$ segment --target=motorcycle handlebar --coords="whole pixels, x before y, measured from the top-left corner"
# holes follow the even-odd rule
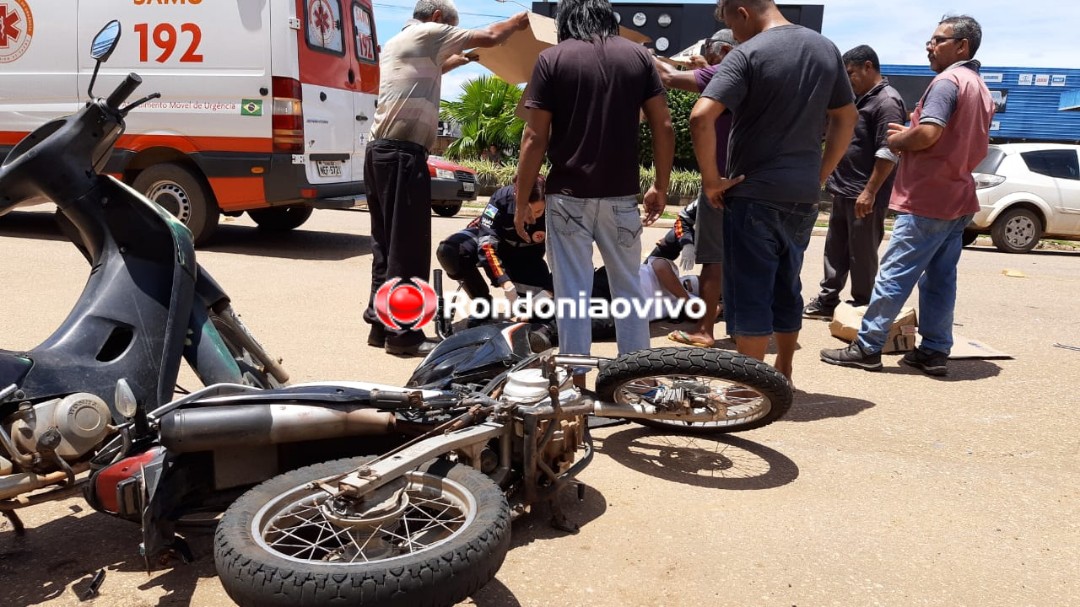
[[[120,104],[127,100],[132,94],[142,83],[142,79],[137,73],[129,73],[124,80],[113,92],[106,100],[107,106],[115,110],[119,110]]]

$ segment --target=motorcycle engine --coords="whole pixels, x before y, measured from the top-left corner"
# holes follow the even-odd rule
[[[549,420],[541,424],[540,431],[545,434],[548,424],[556,424],[555,428],[541,455],[550,468],[558,473],[564,472],[575,462],[577,450],[583,446],[585,417],[579,416],[569,419]],[[537,403],[543,401],[548,395],[549,381],[538,367],[511,372],[503,389],[502,397],[513,402],[528,403]],[[578,393],[572,386],[572,378],[562,369],[557,369],[557,379],[560,402],[569,402],[579,397]]]
[[[14,420],[7,429],[17,447],[24,453],[36,453],[45,448],[53,450],[66,461],[76,461],[104,440],[108,434],[112,416],[106,403],[98,396],[86,393],[76,393],[61,399],[55,399],[39,403],[28,409],[22,409],[9,418]]]

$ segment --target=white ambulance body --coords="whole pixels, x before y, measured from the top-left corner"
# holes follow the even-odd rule
[[[201,243],[211,236],[221,214],[234,215],[247,211],[262,228],[291,229],[305,222],[314,206],[352,206],[352,198],[363,192],[363,159],[378,92],[378,56],[371,0],[0,0],[0,158],[29,131],[50,119],[72,113],[85,101],[93,66],[88,50],[92,38],[108,20],[119,19],[123,31],[117,50],[99,72],[94,94],[105,95],[132,71],[145,80],[132,99],[158,91],[162,97],[134,110],[105,172],[119,176],[181,217]]]

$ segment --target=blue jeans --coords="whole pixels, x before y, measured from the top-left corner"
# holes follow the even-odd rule
[[[953,344],[952,330],[957,284],[957,266],[963,246],[962,233],[972,216],[968,215],[951,220],[940,220],[908,214],[897,215],[889,243],[883,255],[871,299],[859,332],[858,342],[865,352],[876,353],[883,349],[890,327],[917,283],[919,287],[919,332],[922,338],[920,348],[948,354]]]
[[[607,198],[583,199],[560,195],[547,195],[546,199],[547,253],[552,272],[555,298],[586,299],[591,296],[593,283],[593,242],[597,245],[607,271],[612,298],[642,299],[637,269],[642,261],[640,236],[643,228],[636,199],[632,196]],[[557,318],[560,352],[568,354],[590,354],[592,336],[591,323],[586,305],[585,314],[559,314]],[[623,354],[649,347],[650,339],[648,320],[632,315],[614,320],[618,353]]]

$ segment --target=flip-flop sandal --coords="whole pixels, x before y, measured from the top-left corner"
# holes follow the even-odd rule
[[[669,332],[668,339],[677,343],[693,346],[708,348],[713,347],[715,342],[709,342],[699,338],[694,337],[682,330],[677,330],[670,333]]]

